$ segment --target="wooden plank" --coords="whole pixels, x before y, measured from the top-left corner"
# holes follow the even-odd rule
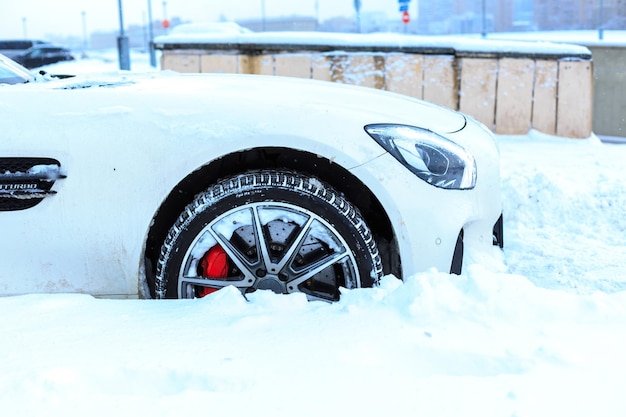
[[[165,70],[170,70],[183,73],[196,73],[200,72],[200,57],[196,54],[178,54],[164,53],[161,57],[161,68]]]
[[[384,62],[384,57],[381,55],[367,54],[348,54],[347,65],[343,67],[344,72],[343,77],[343,83],[380,89],[384,88],[385,83]]]
[[[556,61],[548,60],[537,60],[535,64],[535,78],[533,95],[532,128],[547,134],[552,135],[556,135],[557,87],[558,65]]]
[[[534,72],[534,61],[530,59],[502,58],[498,62],[496,107],[495,122],[495,132],[499,134],[527,134],[531,128],[532,104]]]
[[[496,87],[498,72],[498,63],[496,59],[488,58],[463,58],[460,60],[461,72],[459,110],[472,116],[484,124],[490,129],[494,130],[495,118],[495,113]]]
[[[398,93],[421,99],[423,96],[423,70],[424,58],[422,55],[410,54],[388,54],[385,60],[385,89],[389,91]]]
[[[586,138],[590,136],[592,131],[593,81],[592,68],[592,63],[589,61],[560,61],[558,65],[559,70],[558,80],[557,125],[556,132],[558,136],[577,138]]]
[[[335,82],[346,83],[345,75],[348,64],[348,55],[333,55],[329,56],[330,62],[330,71],[331,81]]]
[[[274,75],[274,56],[270,55],[242,55],[239,57],[238,68],[238,72],[244,74],[253,74],[270,75]]]
[[[454,56],[444,55],[433,55],[429,56],[424,56],[423,73],[423,99],[454,110],[458,110],[459,98],[457,89],[458,83],[457,74]]]
[[[315,54],[312,58],[312,62],[311,64],[312,68],[311,72],[312,74],[312,78],[317,80],[330,81],[332,80],[331,71],[331,67],[332,59],[330,56],[323,54]]]
[[[206,73],[238,73],[238,64],[239,56],[232,54],[209,54],[201,56],[200,64],[201,72]]]
[[[301,78],[311,78],[311,73],[312,63],[310,54],[277,54],[275,57],[275,75],[280,76],[285,76]]]

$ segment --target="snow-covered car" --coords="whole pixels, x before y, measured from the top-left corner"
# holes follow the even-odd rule
[[[123,74],[119,73],[0,85],[0,294],[76,292],[109,297],[184,298],[201,297],[226,286],[235,286],[245,293],[262,289],[283,293],[303,292],[311,299],[338,300],[341,288],[372,287],[385,273],[405,277],[430,268],[460,274],[464,259],[502,244],[499,155],[491,132],[465,115],[414,99],[377,90],[316,81],[274,77],[208,74],[184,75],[169,73]]]

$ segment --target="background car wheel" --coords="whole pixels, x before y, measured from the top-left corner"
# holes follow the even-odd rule
[[[156,298],[186,298],[201,297],[228,285],[236,286],[244,293],[266,288],[279,293],[304,292],[310,299],[339,300],[339,287],[354,288],[373,286],[382,274],[382,265],[376,244],[359,212],[336,191],[317,179],[290,172],[272,171],[254,171],[223,180],[197,196],[185,209],[169,232],[162,247],[157,265],[156,284]]]

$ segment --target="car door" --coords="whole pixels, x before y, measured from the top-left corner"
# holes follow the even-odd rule
[[[41,49],[33,49],[23,54],[19,59],[20,64],[21,64],[27,68],[34,68],[41,65],[39,63],[41,60],[41,53],[42,53]]]
[[[48,65],[60,61],[60,57],[62,53],[61,48],[43,48],[43,52],[41,57],[41,61],[38,66]]]

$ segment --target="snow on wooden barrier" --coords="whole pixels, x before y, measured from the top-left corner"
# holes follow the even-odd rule
[[[588,138],[592,131],[593,82],[591,55],[585,47],[542,43],[535,46],[528,42],[455,41],[451,38],[427,38],[430,44],[417,37],[375,39],[354,36],[337,38],[328,35],[321,41],[313,42],[302,35],[291,44],[285,34],[272,34],[254,38],[254,35],[239,35],[236,39],[194,39],[190,41],[174,37],[158,38],[154,45],[162,51],[161,69],[185,72],[262,74],[316,79],[382,89],[426,100],[471,115],[498,134],[524,134],[533,129],[549,134],[575,138]]]

